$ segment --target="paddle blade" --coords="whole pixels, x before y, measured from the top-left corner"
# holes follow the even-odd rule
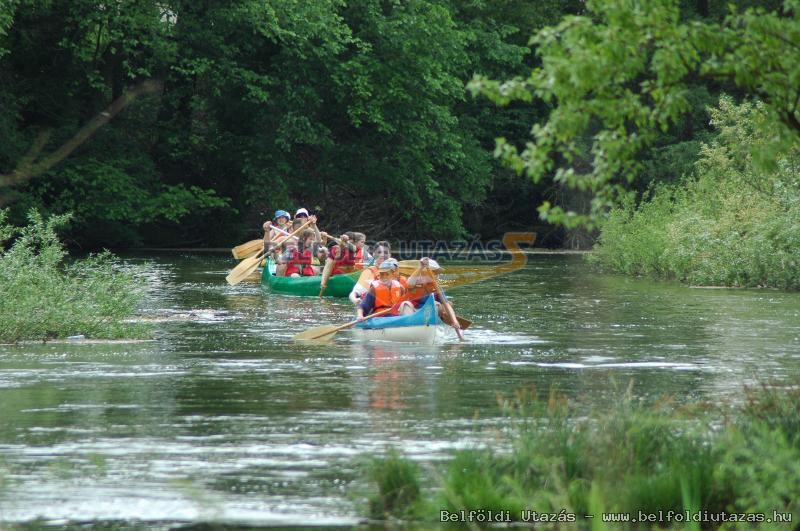
[[[326,288],[333,269],[335,263],[333,259],[330,258],[326,260],[321,277],[321,287],[319,296],[322,297]]]
[[[400,268],[405,268],[416,269],[421,267],[421,265],[420,260],[402,260],[398,262]]]
[[[462,330],[465,330],[469,328],[473,323],[469,320],[460,316],[456,315],[456,318]]]
[[[308,341],[327,342],[333,339],[340,326],[334,325],[325,325],[313,328],[312,328],[296,334],[293,339],[296,341]]]
[[[420,260],[403,260],[399,262],[399,270],[400,274],[407,277],[410,276],[420,268]]]
[[[263,241],[260,239],[256,239],[239,245],[233,248],[232,251],[233,256],[238,260],[244,259],[254,255],[260,251],[263,247]]]
[[[244,259],[235,267],[231,271],[226,277],[226,281],[231,285],[236,285],[249,276],[258,268],[262,260],[262,253],[257,254],[257,255]]]

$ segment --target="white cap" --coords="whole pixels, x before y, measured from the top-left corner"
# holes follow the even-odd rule
[[[298,215],[303,214],[307,216],[309,215],[308,210],[304,208],[300,208],[296,211],[295,216],[296,219]]]
[[[428,261],[428,267],[433,270],[437,270],[442,269],[441,267],[436,260],[433,259],[428,257],[423,257],[420,261],[421,263],[424,259]]]

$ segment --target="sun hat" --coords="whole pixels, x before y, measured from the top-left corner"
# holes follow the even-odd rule
[[[378,271],[381,272],[390,272],[395,268],[395,264],[392,263],[392,259],[387,259],[382,262],[378,267]]]
[[[299,208],[296,212],[295,214],[295,218],[296,218],[301,215],[305,215],[307,218],[309,215],[309,213],[307,209],[303,208]]]
[[[428,266],[431,270],[435,270],[442,269],[441,267],[436,260],[430,258],[428,262]]]
[[[291,220],[291,216],[287,211],[283,210],[276,210],[275,215],[274,213],[273,221],[277,220],[280,217],[285,217],[289,220]]]

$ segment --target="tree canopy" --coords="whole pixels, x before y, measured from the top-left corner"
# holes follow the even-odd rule
[[[545,203],[539,209],[545,218],[571,226],[596,224],[613,204],[630,191],[628,185],[642,168],[642,154],[677,123],[681,117],[693,109],[692,98],[699,87],[721,89],[765,102],[771,139],[752,154],[765,165],[800,136],[800,1],[765,2],[740,10],[732,3],[727,14],[706,2],[700,2],[699,16],[687,16],[686,5],[675,0],[632,1],[628,0],[590,0],[585,14],[565,17],[559,24],[541,30],[530,40],[541,62],[528,76],[501,82],[477,75],[469,85],[473,93],[483,93],[498,103],[541,101],[551,106],[547,119],[532,126],[532,139],[520,151],[513,142],[500,138],[495,151],[516,170],[538,181],[546,176],[559,185],[592,194],[591,210],[580,212]]]
[[[578,9],[578,2],[532,4],[516,0],[492,3],[443,0],[280,2],[245,0],[195,2],[180,0],[131,2],[18,0],[0,6],[0,135],[0,199],[19,221],[32,206],[46,213],[73,212],[73,237],[86,246],[149,243],[227,244],[245,229],[256,229],[277,208],[307,207],[319,212],[328,226],[368,229],[373,237],[453,237],[465,234],[465,213],[471,213],[471,230],[493,225],[500,215],[476,216],[479,207],[513,196],[511,191],[494,192],[495,179],[509,179],[509,172],[491,159],[491,145],[498,130],[510,136],[523,133],[536,117],[537,109],[498,110],[466,98],[465,83],[476,71],[506,76],[523,74],[530,56],[526,41],[531,31]]]
[[[277,208],[309,207],[330,230],[362,229],[371,238],[456,237],[478,232],[488,236],[541,223],[533,206],[544,202],[543,216],[568,226],[589,225],[632,186],[639,191],[652,180],[670,179],[690,165],[710,127],[704,110],[722,91],[763,100],[775,126],[772,141],[756,154],[766,165],[798,129],[798,0],[750,5],[749,0],[737,0],[729,13],[712,0],[601,0],[583,1],[328,0],[309,2],[138,0],[134,2],[15,0],[0,4],[0,187],[0,203],[9,207],[12,221],[20,223],[32,207],[46,214],[73,213],[71,241],[88,247],[131,245],[229,245],[257,229]],[[471,88],[507,105],[499,109],[484,98],[470,98],[464,86]],[[521,173],[521,177],[492,156],[492,149]],[[557,232],[550,243],[561,243],[565,235]]]

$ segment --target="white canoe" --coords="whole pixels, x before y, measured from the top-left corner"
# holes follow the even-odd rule
[[[408,342],[430,344],[434,344],[436,340],[437,330],[442,327],[442,322],[437,313],[433,297],[429,297],[425,304],[412,314],[408,315],[385,317],[377,317],[354,325],[351,330],[352,335],[357,339],[367,341],[379,341]]]

